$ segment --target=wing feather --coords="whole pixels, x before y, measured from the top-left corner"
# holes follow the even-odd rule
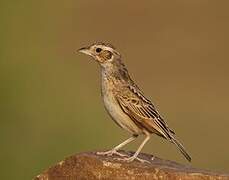
[[[171,133],[174,134],[174,133],[168,126],[155,108],[153,104],[147,99],[146,99],[138,88],[134,87],[128,87],[130,88],[128,89],[132,91],[127,91],[129,93],[125,93],[125,91],[122,91],[122,93],[117,93],[116,98],[121,107],[128,116],[139,126],[141,126],[152,132],[158,132],[157,134],[162,136],[166,138],[167,139],[171,139]]]

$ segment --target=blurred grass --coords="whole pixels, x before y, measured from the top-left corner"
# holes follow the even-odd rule
[[[76,152],[87,151],[98,149],[109,149],[129,136],[114,124],[103,109],[100,94],[99,66],[87,57],[75,53],[77,48],[97,40],[105,40],[114,44],[122,54],[133,77],[148,96],[153,100],[193,157],[193,166],[220,171],[228,171],[229,158],[228,129],[229,81],[228,60],[229,34],[229,14],[227,1],[146,1],[135,3],[131,1],[112,1],[108,2],[103,0],[93,1],[72,0],[62,1],[0,1],[0,18],[1,22],[0,35],[1,39],[0,48],[0,108],[1,118],[0,122],[1,162],[1,168],[0,179],[30,179],[51,165]],[[172,145],[157,137],[153,137],[143,150],[158,156],[185,163],[178,151]],[[127,149],[135,150],[141,140],[130,145]]]

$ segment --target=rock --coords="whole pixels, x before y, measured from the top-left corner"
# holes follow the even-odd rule
[[[136,160],[130,163],[117,160],[118,156],[107,156],[97,155],[96,152],[88,152],[84,153],[80,153],[69,157],[55,165],[51,167],[41,174],[34,178],[34,180],[59,180],[66,179],[71,180],[75,179],[79,180],[102,179],[118,179],[122,180],[126,179],[137,180],[148,180],[146,179],[155,180],[163,179],[180,180],[221,180],[229,180],[229,174],[225,174],[213,172],[205,170],[194,168],[188,165],[184,165],[171,161],[158,158],[151,155],[141,153],[139,156],[142,159],[149,161],[151,163],[143,163]],[[132,152],[128,152],[120,151],[124,153],[131,155],[134,153]]]

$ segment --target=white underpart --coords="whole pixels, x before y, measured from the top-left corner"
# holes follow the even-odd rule
[[[108,89],[112,87],[108,86],[109,81],[104,74],[105,74],[104,69],[102,72],[102,83],[103,99],[105,107],[108,112],[113,119],[115,121],[124,129],[128,131],[133,134],[141,134],[142,132],[135,124],[130,118],[127,114],[125,114],[119,105],[117,101],[112,93],[107,93],[112,89]]]

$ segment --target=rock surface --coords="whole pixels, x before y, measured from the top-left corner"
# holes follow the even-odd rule
[[[70,180],[74,180],[107,179],[128,180],[126,179],[137,180],[157,180],[161,179],[178,180],[218,180],[229,180],[229,174],[224,174],[193,168],[190,166],[179,164],[175,162],[161,159],[150,155],[144,154],[143,153],[139,155],[140,158],[151,162],[149,163],[142,163],[136,160],[130,163],[117,160],[118,156],[107,156],[97,155],[96,152],[89,152],[85,153],[80,153],[69,157],[57,164],[51,167],[41,174],[34,178],[34,180],[63,180],[67,179]],[[122,152],[130,155],[134,152]]]

